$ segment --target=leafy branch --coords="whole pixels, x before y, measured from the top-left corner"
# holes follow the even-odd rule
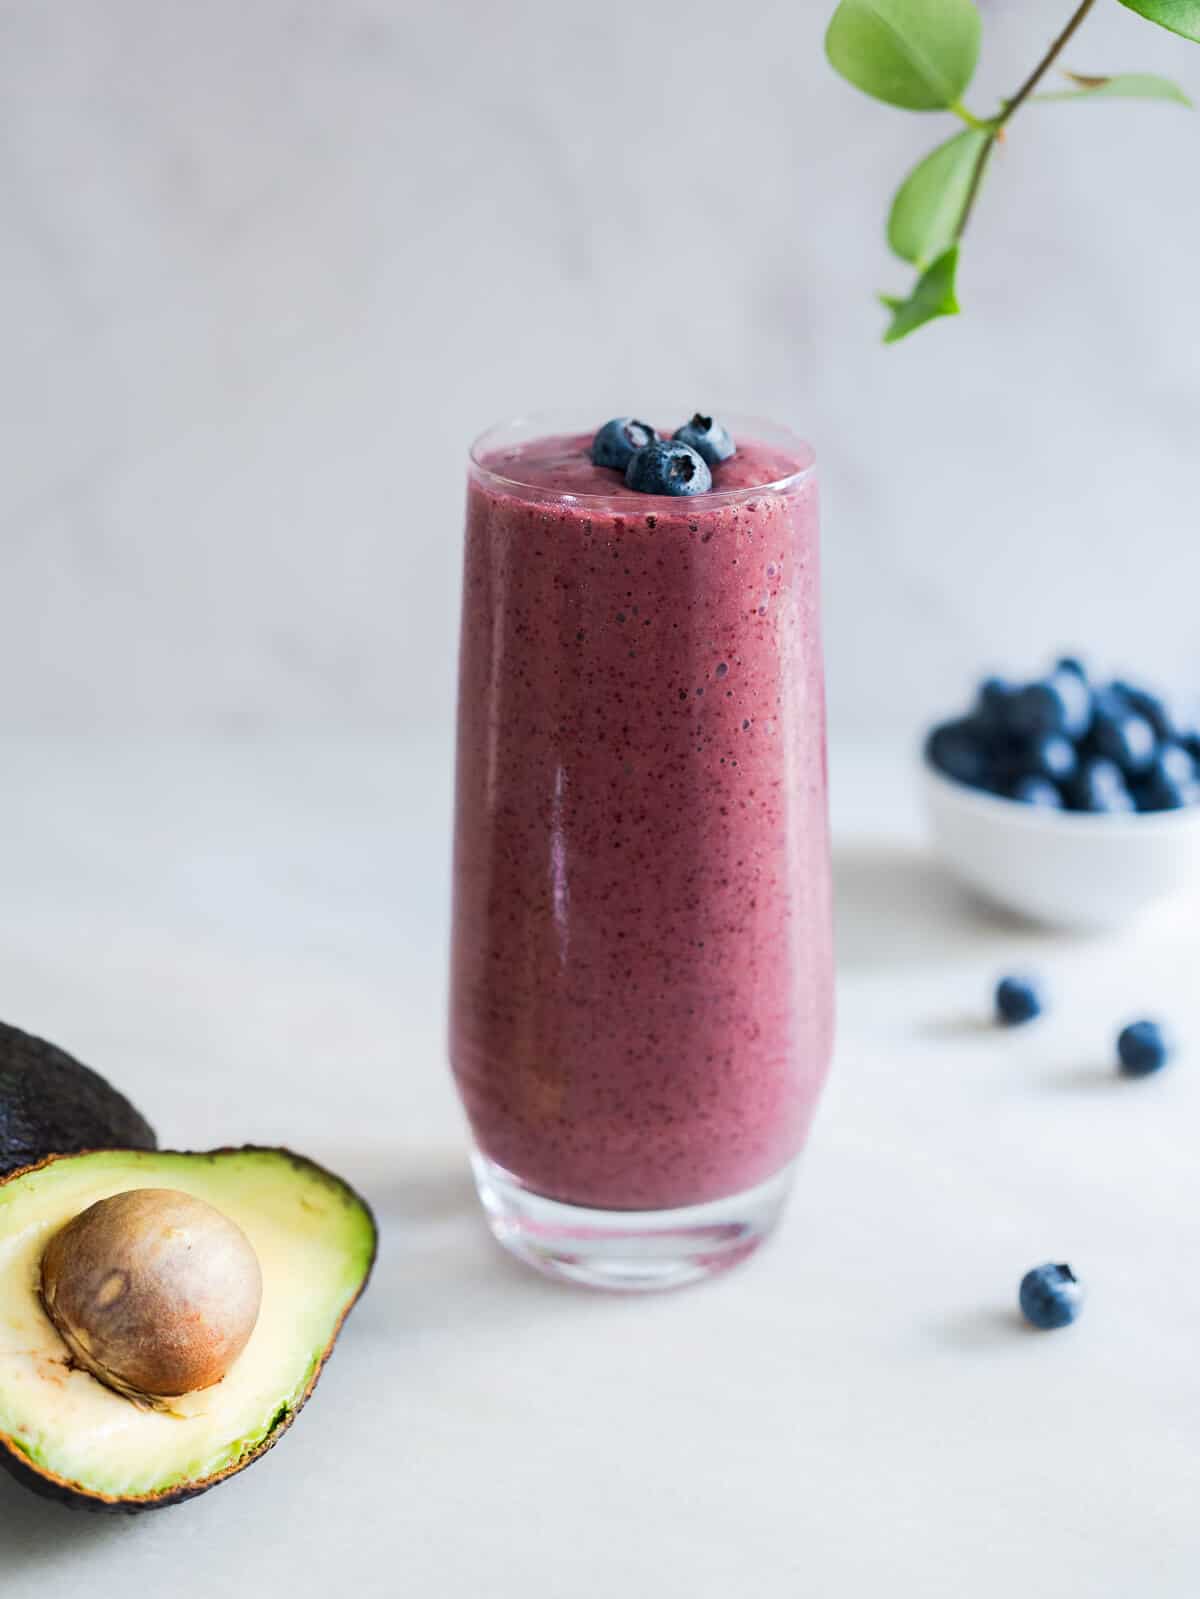
[[[892,343],[932,320],[959,312],[956,283],[960,245],[979,197],[992,155],[1014,117],[1031,101],[1137,98],[1191,104],[1186,94],[1167,78],[1142,73],[1102,76],[1065,73],[1072,88],[1041,94],[1036,92],[1095,4],[1095,0],[1082,0],[1017,90],[989,117],[980,117],[962,103],[978,64],[983,25],[974,0],[841,0],[826,31],[826,54],[837,71],[861,91],[904,110],[949,112],[966,128],[935,148],[906,178],[891,204],[886,235],[893,254],[917,267],[918,279],[907,297],[881,296],[893,316],[883,338]],[[1200,0],[1119,0],[1130,10],[1193,41],[1200,42]]]

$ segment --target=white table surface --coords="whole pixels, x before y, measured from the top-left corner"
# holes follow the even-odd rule
[[[668,1297],[619,1300],[547,1284],[507,1260],[484,1233],[466,1173],[464,1129],[442,1056],[449,770],[443,750],[405,750],[400,740],[99,741],[50,736],[6,741],[0,804],[0,1015],[71,1048],[131,1093],[169,1146],[285,1142],[333,1165],[372,1199],[383,1229],[379,1266],[311,1405],[279,1448],[244,1476],[190,1505],[129,1521],[73,1515],[0,1481],[0,1591],[6,1599],[76,1593],[418,1596],[422,1599],[705,1599],[880,1595],[1193,1598],[1200,1586],[1200,1278],[1200,1051],[1152,1081],[1121,1082],[1109,1064],[1115,1026],[1141,1011],[1161,1011],[1200,1038],[1197,915],[1177,906],[1119,941],[1080,941],[1033,932],[978,910],[948,884],[921,849],[903,761],[850,749],[834,752],[841,1008],[837,1064],[786,1224],[767,1250],[722,1280]],[[1057,1336],[1024,1332],[1014,1314],[1015,1285],[1026,1266],[1069,1258],[1091,1289],[1083,1321]],[[990,982],[1005,967],[1034,961],[1054,987],[1054,1014],[1017,1035],[987,1025]]]

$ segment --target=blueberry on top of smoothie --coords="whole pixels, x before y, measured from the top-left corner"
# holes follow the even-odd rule
[[[626,485],[634,491],[656,495],[690,496],[708,493],[712,487],[712,478],[708,465],[697,451],[681,441],[656,440],[636,452],[631,458],[626,469]]]
[[[631,417],[617,417],[606,422],[594,436],[591,449],[592,460],[595,465],[624,471],[633,454],[659,438],[656,430],[648,424]]]
[[[736,452],[736,445],[725,427],[711,416],[697,412],[674,433],[673,438],[686,444],[696,451],[710,468],[731,458]]]

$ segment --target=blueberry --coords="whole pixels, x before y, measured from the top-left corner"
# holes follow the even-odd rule
[[[1189,750],[1179,743],[1167,742],[1162,745],[1158,751],[1152,773],[1160,771],[1174,783],[1184,786],[1194,782],[1197,777],[1196,760]]]
[[[1140,714],[1123,708],[1115,697],[1109,696],[1095,710],[1090,737],[1097,753],[1115,763],[1127,777],[1147,773],[1154,761],[1157,741],[1152,725]]]
[[[1045,733],[1060,733],[1065,729],[1066,707],[1055,683],[1048,680],[1029,684],[1017,689],[1009,701],[1007,719],[1010,729],[1019,736],[1032,738]]]
[[[1089,729],[1093,713],[1093,695],[1086,676],[1080,663],[1069,657],[1058,662],[1050,680],[1062,703],[1062,730],[1073,739],[1081,738]]]
[[[1186,749],[1178,744],[1166,744],[1160,748],[1148,773],[1137,784],[1134,791],[1140,811],[1153,812],[1180,809],[1196,802],[1200,787],[1197,781],[1196,763]]]
[[[1175,724],[1169,710],[1162,698],[1143,688],[1126,680],[1115,680],[1111,686],[1111,694],[1124,702],[1129,708],[1149,723],[1158,739],[1169,740],[1176,738]]]
[[[1066,737],[1060,734],[1044,734],[1033,739],[1024,752],[1025,771],[1030,775],[1048,778],[1056,782],[1064,782],[1073,778],[1078,768],[1078,757],[1074,744]]]
[[[710,468],[731,458],[736,452],[736,446],[732,438],[723,425],[712,417],[696,412],[691,419],[677,430],[673,436],[674,440],[683,442],[696,451]]]
[[[1139,1020],[1125,1027],[1118,1036],[1117,1051],[1120,1070],[1127,1075],[1142,1076],[1151,1074],[1162,1068],[1170,1058],[1172,1051],[1171,1045],[1159,1024],[1151,1020]]]
[[[657,431],[647,424],[631,417],[619,417],[606,422],[593,438],[590,457],[595,465],[624,471],[634,453],[658,439]]]
[[[1088,674],[1085,665],[1079,657],[1071,656],[1064,656],[1059,658],[1055,664],[1055,674],[1064,673],[1070,673],[1086,683],[1088,679]]]
[[[954,780],[976,788],[989,787],[992,775],[992,765],[982,731],[972,719],[964,719],[935,726],[926,743],[926,757],[935,769]]]
[[[1121,771],[1114,763],[1104,758],[1090,757],[1084,761],[1069,791],[1071,809],[1098,814],[1113,814],[1132,812],[1136,807]]]
[[[1180,744],[1200,767],[1200,731],[1189,729],[1182,732],[1179,737]]]
[[[1184,809],[1195,801],[1192,789],[1177,783],[1163,773],[1153,773],[1134,787],[1134,797],[1138,811],[1144,813],[1156,813]]]
[[[1014,691],[1011,685],[1002,679],[994,676],[981,680],[977,692],[974,716],[981,725],[998,734],[1006,730],[1008,707]]]
[[[1106,758],[1097,756],[1088,756],[1081,763],[1079,770],[1080,778],[1106,788],[1119,789],[1125,787],[1125,778],[1120,768],[1112,761]]]
[[[1000,980],[995,989],[995,1008],[997,1020],[1008,1026],[1020,1025],[1028,1022],[1040,1015],[1045,1005],[1040,986],[1034,978],[1026,976],[1007,976]]]
[[[1020,1284],[1019,1301],[1022,1314],[1031,1325],[1042,1330],[1053,1330],[1072,1324],[1080,1314],[1083,1303],[1083,1291],[1078,1279],[1069,1265],[1048,1263],[1027,1271]]]
[[[1065,805],[1062,794],[1054,782],[1043,776],[1027,775],[1017,780],[1009,790],[1010,797],[1018,802],[1041,808],[1060,809]]]
[[[1061,662],[1047,678],[1024,685],[1012,694],[1007,709],[1007,724],[1014,734],[1026,738],[1048,733],[1061,733],[1077,739],[1087,731],[1092,715],[1092,695],[1086,679],[1079,670]]]
[[[625,476],[627,487],[638,492],[657,495],[690,496],[707,493],[713,485],[708,465],[694,449],[680,441],[655,441],[640,449],[629,459]]]

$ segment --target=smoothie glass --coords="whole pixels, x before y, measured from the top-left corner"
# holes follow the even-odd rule
[[[473,1134],[476,1184],[493,1233],[505,1247],[543,1271],[590,1285],[629,1289],[675,1286],[715,1272],[750,1254],[779,1217],[828,1067],[832,1038],[833,974],[816,480],[810,447],[769,422],[725,417],[739,452],[714,471],[714,492],[688,499],[630,493],[618,473],[593,466],[587,449],[600,417],[547,416],[498,427],[475,442],[469,465],[459,692],[450,1029],[450,1057]]]

